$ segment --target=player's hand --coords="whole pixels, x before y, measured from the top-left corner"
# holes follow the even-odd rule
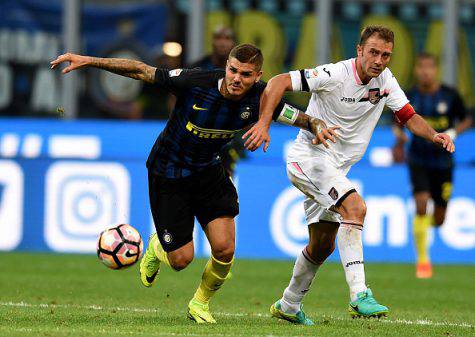
[[[252,126],[242,137],[242,139],[248,138],[247,139],[244,144],[245,148],[251,151],[254,151],[260,147],[264,143],[263,151],[266,152],[269,146],[270,140],[270,136],[268,131],[270,127],[258,122]]]
[[[396,163],[403,163],[405,160],[405,153],[404,144],[399,142],[398,142],[393,146],[392,151],[393,161]]]
[[[55,69],[58,65],[64,62],[69,62],[69,65],[62,70],[62,73],[65,74],[71,71],[79,68],[84,66],[88,64],[88,59],[90,59],[86,56],[79,55],[70,53],[66,53],[66,54],[61,55],[51,62],[50,61],[51,69]]]
[[[329,145],[326,141],[329,140],[334,143],[336,143],[336,141],[339,137],[335,130],[340,129],[340,126],[336,126],[328,128],[325,122],[317,118],[311,117],[309,121],[309,126],[310,130],[315,136],[311,143],[315,145],[322,144],[329,149]]]
[[[448,152],[453,153],[455,150],[455,146],[452,139],[451,138],[448,134],[442,133],[438,133],[434,135],[433,139],[433,143],[447,150]]]

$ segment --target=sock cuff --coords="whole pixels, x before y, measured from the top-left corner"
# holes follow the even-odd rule
[[[230,262],[224,262],[219,260],[212,255],[211,254],[210,260],[211,258],[212,262],[224,267],[232,265],[234,261],[234,255]]]
[[[349,228],[356,229],[361,231],[363,229],[363,225],[361,222],[354,220],[348,220],[344,219],[340,222],[340,226]]]
[[[310,263],[316,266],[320,266],[324,263],[322,262],[318,262],[314,260],[311,258],[309,253],[308,252],[307,247],[306,247],[302,250],[302,254],[305,259]]]

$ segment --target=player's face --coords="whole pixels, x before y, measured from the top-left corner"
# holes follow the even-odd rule
[[[437,66],[435,60],[431,58],[419,58],[416,63],[415,70],[416,81],[419,85],[426,86],[430,86],[434,84],[437,80]]]
[[[238,96],[242,95],[248,91],[252,86],[254,84],[259,81],[262,75],[262,71],[256,71],[254,64],[248,63],[242,63],[232,56],[227,62],[225,79],[226,87],[229,94],[233,96]]]
[[[373,78],[379,76],[382,72],[387,66],[390,60],[392,52],[393,47],[393,43],[386,41],[382,39],[377,35],[373,35],[367,39],[363,46],[358,45],[357,50],[357,55],[360,60],[362,68],[363,73],[365,77]]]

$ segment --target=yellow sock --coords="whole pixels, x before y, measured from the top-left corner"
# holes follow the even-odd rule
[[[415,215],[413,222],[413,229],[417,258],[417,263],[426,263],[430,262],[429,254],[428,239],[428,232],[431,227],[432,223],[432,216],[428,215]]]
[[[225,281],[230,271],[232,265],[234,261],[234,257],[230,262],[222,262],[211,256],[211,257],[207,264],[203,273],[201,282],[198,288],[195,293],[194,298],[195,299],[202,303],[208,303],[210,299],[215,293],[222,285]]]
[[[155,255],[157,256],[160,261],[171,267],[170,263],[168,259],[167,252],[165,252],[160,242],[157,237],[156,242],[153,246]]]

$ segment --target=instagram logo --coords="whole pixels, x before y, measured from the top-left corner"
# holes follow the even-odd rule
[[[55,251],[68,252],[94,252],[98,234],[106,228],[119,223],[128,223],[130,200],[130,179],[128,171],[119,163],[111,163],[62,161],[54,164],[48,170],[46,177],[46,187],[45,238],[49,247]]]
[[[23,191],[24,179],[21,167],[13,161],[7,160],[0,160],[0,240],[0,250],[12,250],[16,248],[20,242],[22,237],[23,217]]]

